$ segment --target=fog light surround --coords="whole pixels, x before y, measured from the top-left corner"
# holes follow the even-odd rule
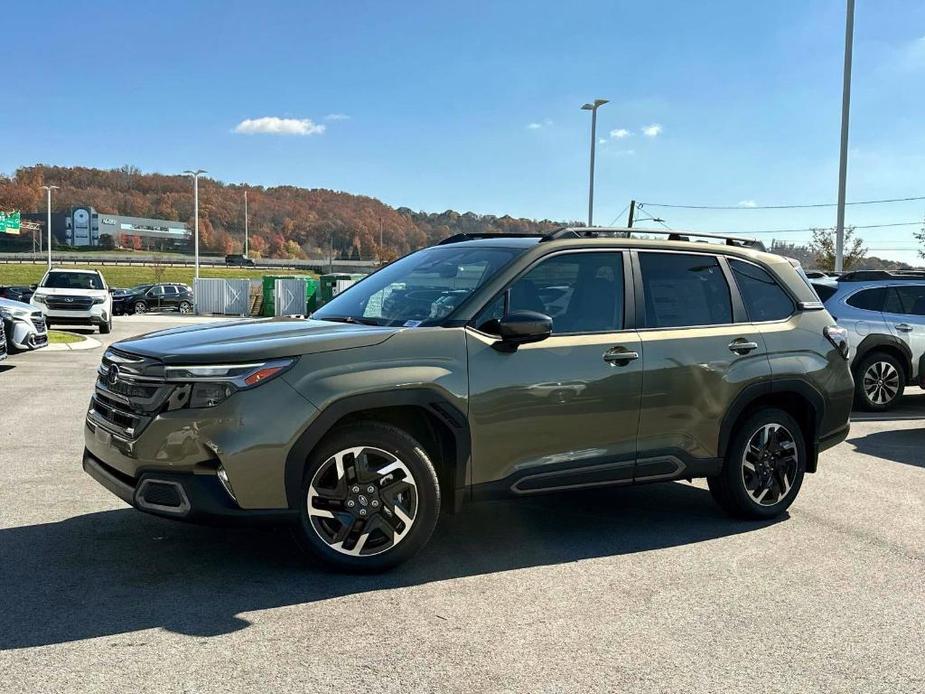
[[[217,469],[217,476],[224,489],[235,503],[236,504],[238,503],[232,488],[226,471],[223,466],[219,465]]]

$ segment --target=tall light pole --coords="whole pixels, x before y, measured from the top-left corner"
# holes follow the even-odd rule
[[[244,256],[248,258],[248,208],[247,189],[244,192]]]
[[[593,226],[593,206],[594,184],[595,157],[596,141],[596,119],[597,109],[608,102],[608,100],[602,99],[595,99],[593,103],[587,103],[581,106],[581,110],[588,110],[592,112],[591,127],[590,173],[589,181],[588,227]]]
[[[52,223],[51,216],[52,212],[51,208],[52,190],[58,189],[58,186],[49,185],[45,185],[40,187],[47,191],[47,224],[48,246],[48,269],[51,270],[52,266]]]
[[[199,226],[198,203],[198,178],[203,174],[208,172],[201,169],[196,170],[187,170],[182,173],[191,176],[194,182],[194,230],[195,278],[199,280]]]
[[[836,230],[836,246],[835,271],[841,272],[844,268],[844,227],[849,125],[850,98],[855,0],[847,0],[843,78],[843,91],[841,125],[840,154]]]

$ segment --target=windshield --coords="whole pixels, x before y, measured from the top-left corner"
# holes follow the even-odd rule
[[[41,287],[50,288],[75,289],[87,289],[100,290],[105,288],[101,276],[96,273],[86,273],[78,272],[56,271],[48,274]]]
[[[410,255],[395,262],[339,295],[311,316],[317,320],[354,320],[358,322],[380,325],[404,326],[435,325],[447,316],[473,292],[513,259],[517,251],[506,248],[485,248],[433,247]]]
[[[153,286],[149,284],[145,284],[143,285],[138,285],[126,290],[129,293],[141,293],[145,292]]]

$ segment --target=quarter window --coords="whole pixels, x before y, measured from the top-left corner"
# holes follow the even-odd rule
[[[622,254],[615,252],[583,252],[555,256],[541,262],[512,284],[510,288],[509,311],[530,310],[550,316],[553,320],[553,334],[576,333],[610,332],[622,329],[624,300]],[[485,308],[475,322],[479,329],[491,333],[497,333],[497,323],[503,315],[505,298],[503,293]]]
[[[732,323],[732,309],[729,288],[717,259],[713,256],[675,253],[639,253],[645,299],[646,325],[651,328],[696,326]]]
[[[873,288],[858,292],[847,299],[846,303],[851,306],[859,309],[878,312],[883,310],[886,297],[886,288]]]
[[[772,321],[785,319],[792,315],[794,308],[793,301],[777,283],[770,274],[761,268],[750,263],[738,260],[730,260],[729,263],[737,284],[750,320],[754,322]]]

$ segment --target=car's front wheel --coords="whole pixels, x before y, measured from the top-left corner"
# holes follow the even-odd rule
[[[769,519],[780,515],[789,507],[796,497],[802,484],[806,468],[807,450],[801,426],[788,412],[775,408],[769,408],[755,413],[742,422],[734,433],[720,474],[708,479],[709,488],[716,502],[731,515],[742,518],[757,519]]]
[[[142,301],[138,301],[133,305],[133,310],[135,314],[143,314],[147,312],[147,306],[146,302]]]
[[[191,303],[187,301],[182,301],[179,305],[178,309],[181,314],[189,314],[193,312],[193,307]]]
[[[301,545],[315,558],[332,568],[354,572],[382,571],[403,562],[419,551],[430,538],[439,516],[440,496],[436,472],[423,446],[406,432],[394,426],[373,422],[368,422],[337,429],[327,436],[311,455],[306,468],[300,496],[300,520],[296,535]]]

